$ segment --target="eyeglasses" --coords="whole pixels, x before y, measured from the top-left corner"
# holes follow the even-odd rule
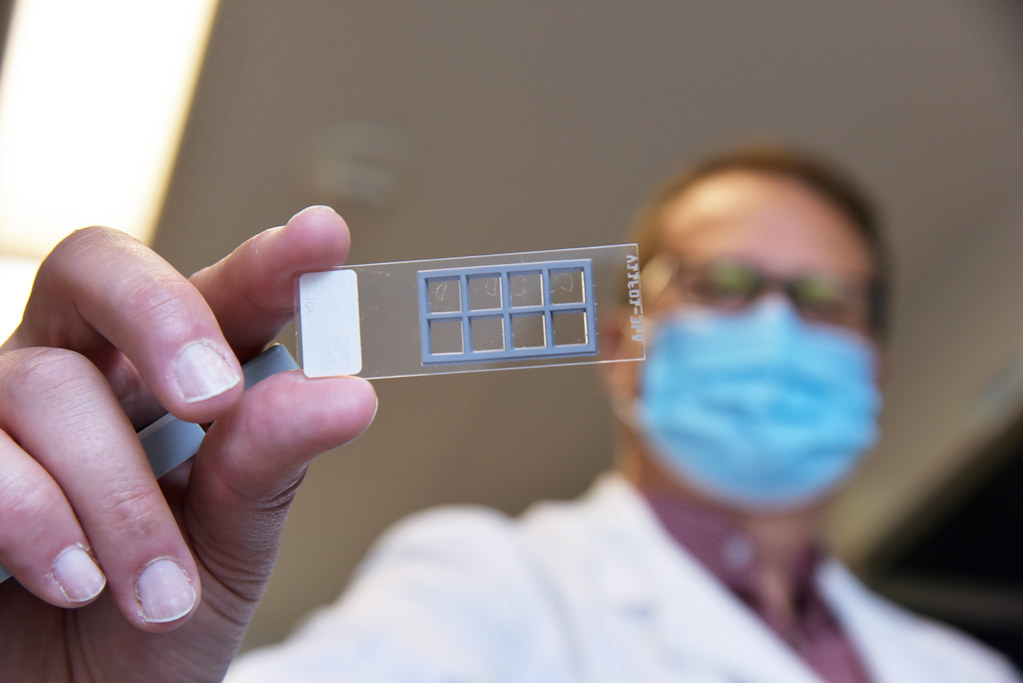
[[[870,328],[869,285],[865,282],[856,280],[838,273],[820,272],[807,272],[788,277],[779,277],[768,274],[758,266],[739,259],[723,259],[690,268],[675,263],[667,284],[687,301],[723,310],[736,311],[748,307],[768,293],[777,292],[784,294],[803,318],[810,322],[839,326],[866,333]]]

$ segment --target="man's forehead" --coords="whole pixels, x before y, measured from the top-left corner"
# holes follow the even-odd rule
[[[659,252],[679,260],[703,259],[724,256],[746,258],[783,271],[805,269],[828,269],[866,275],[872,272],[869,250],[853,224],[825,199],[795,179],[750,172],[739,171],[723,173],[700,181],[664,205],[660,218],[662,229],[659,241]]]

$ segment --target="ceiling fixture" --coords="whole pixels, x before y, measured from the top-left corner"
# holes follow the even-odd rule
[[[13,9],[0,76],[0,254],[38,262],[59,240],[74,229],[99,223],[123,230],[145,242],[151,242],[196,84],[216,8],[216,0],[176,0],[172,2],[139,2],[135,0],[19,0]],[[0,335],[14,327],[8,319],[1,319]],[[5,277],[14,271],[4,264]]]

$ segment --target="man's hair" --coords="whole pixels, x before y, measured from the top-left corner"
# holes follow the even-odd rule
[[[883,340],[887,335],[891,284],[891,263],[875,206],[862,187],[833,163],[815,154],[787,146],[773,145],[758,145],[737,148],[708,157],[694,166],[669,178],[640,208],[633,220],[630,233],[639,246],[640,265],[644,265],[661,247],[663,209],[670,202],[701,181],[725,172],[746,171],[790,178],[802,183],[830,204],[849,220],[868,249],[873,264],[873,276],[869,286],[870,322],[871,331],[878,340]]]

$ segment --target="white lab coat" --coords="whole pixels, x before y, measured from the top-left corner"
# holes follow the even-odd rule
[[[286,643],[241,657],[228,674],[230,683],[283,680],[424,683],[629,683],[730,682],[813,683],[821,680],[777,637],[666,534],[634,488],[616,475],[607,475],[579,502],[539,504],[517,521],[480,508],[431,511],[404,522],[386,536],[361,570],[347,595],[312,618]],[[953,630],[908,613],[870,592],[845,568],[834,560],[825,562],[817,577],[821,591],[840,619],[875,681],[905,683],[982,683],[1020,680],[1003,657]]]

